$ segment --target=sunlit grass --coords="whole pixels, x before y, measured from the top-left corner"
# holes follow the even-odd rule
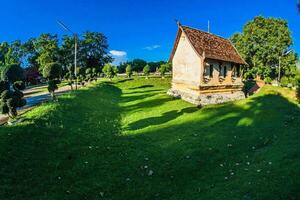
[[[118,78],[111,82],[104,80],[60,97],[58,102],[45,103],[24,115],[24,122],[16,126],[0,128],[0,158],[1,162],[0,175],[0,199],[122,199],[241,199],[299,199],[300,159],[299,136],[300,109],[292,97],[290,90],[269,86],[262,89],[260,93],[241,101],[209,106],[199,109],[187,102],[169,97],[166,93],[170,86],[170,79],[151,78],[147,80],[141,77],[131,80]]]

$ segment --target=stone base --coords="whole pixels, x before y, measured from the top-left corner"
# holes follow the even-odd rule
[[[243,92],[242,91],[226,92],[222,92],[206,94],[199,94],[197,95],[190,93],[178,90],[171,89],[168,91],[168,95],[170,95],[176,98],[180,98],[193,104],[197,105],[201,105],[218,104],[231,101],[240,100],[245,99],[245,96]]]

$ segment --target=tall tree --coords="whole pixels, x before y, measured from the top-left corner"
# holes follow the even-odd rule
[[[37,60],[38,65],[39,63],[39,68],[41,72],[45,66],[50,63],[57,62],[59,58],[59,54],[58,39],[57,35],[46,34],[42,34],[41,36],[34,40],[34,47],[38,55]]]
[[[0,65],[5,66],[5,65],[16,64],[21,64],[24,53],[23,51],[21,42],[18,39],[10,44],[6,42],[1,43],[0,48]]]
[[[59,61],[61,63],[63,71],[67,71],[71,74],[74,74],[74,58],[75,50],[74,37],[65,35],[62,39],[62,44],[60,48],[60,52]],[[78,66],[82,66],[82,57],[80,53],[78,53],[77,56],[77,64]],[[82,47],[81,46],[81,40],[78,40],[78,48]]]
[[[148,64],[147,63],[145,60],[141,59],[134,59],[132,62],[132,70],[138,72],[142,72],[144,67]]]
[[[35,48],[35,39],[33,38],[31,38],[23,44],[22,47],[24,54],[24,61],[26,64],[27,68],[33,68],[37,69],[39,68],[39,64],[37,60],[39,56],[39,55],[36,49]]]
[[[100,71],[106,63],[111,63],[113,60],[111,56],[109,55],[108,50],[108,44],[107,39],[102,33],[96,32],[85,32],[80,42],[79,47],[79,56],[81,61],[84,66],[82,67],[91,68],[97,68],[99,72]]]
[[[258,16],[244,26],[242,33],[237,33],[233,35],[231,39],[234,44],[249,65],[249,67],[244,75],[252,77],[258,75],[265,77],[274,77],[278,72],[278,67],[279,59],[281,56],[282,66],[282,73],[285,75],[289,75],[293,68],[296,68],[295,63],[297,56],[295,52],[292,52],[287,56],[282,57],[283,53],[287,51],[291,46],[293,42],[288,26],[287,21],[281,19],[273,18],[265,18],[261,16]]]

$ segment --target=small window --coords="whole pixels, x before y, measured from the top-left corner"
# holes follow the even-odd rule
[[[220,63],[219,68],[218,72],[219,70],[219,76],[222,76],[222,67]]]
[[[223,75],[225,78],[227,75],[227,66],[224,66],[223,69],[224,70]]]
[[[213,75],[214,69],[213,65],[210,65],[209,68],[209,75],[212,79]]]
[[[236,76],[239,77],[240,77],[241,74],[240,69],[240,65],[237,65],[236,68]]]

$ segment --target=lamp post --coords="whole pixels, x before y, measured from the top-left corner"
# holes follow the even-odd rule
[[[284,56],[288,55],[292,50],[290,50],[286,52],[281,53],[283,54],[279,56],[279,60],[278,71],[278,79],[277,82],[279,86],[281,75],[281,58]]]
[[[60,21],[57,21],[57,22],[62,28],[68,32],[69,32],[73,35],[74,39],[74,68],[75,84],[75,89],[77,90],[78,81],[77,74],[77,56],[78,40],[78,35],[69,29],[65,24]]]

